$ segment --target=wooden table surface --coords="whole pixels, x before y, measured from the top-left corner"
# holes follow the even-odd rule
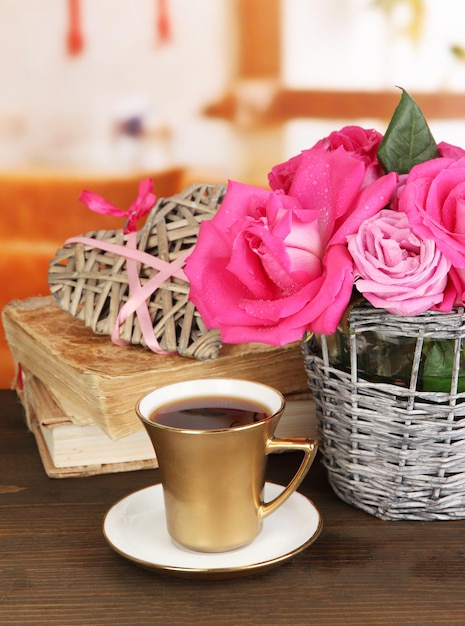
[[[104,515],[114,502],[136,490],[157,482],[159,472],[152,470],[82,478],[49,479],[43,470],[34,439],[25,426],[22,408],[13,392],[4,389],[0,394],[0,624],[28,626],[36,624],[67,626],[121,625],[142,626],[147,624],[212,626],[269,624],[331,626],[465,624],[465,521],[447,522],[383,522],[340,501],[329,488],[319,459],[299,489],[316,504],[323,517],[324,528],[315,543],[289,561],[274,569],[250,577],[219,581],[184,580],[141,569],[117,554],[107,545],[101,530]],[[268,480],[284,483],[300,459],[296,455],[282,454],[270,458]]]

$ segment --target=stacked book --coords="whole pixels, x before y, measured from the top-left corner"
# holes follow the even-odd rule
[[[79,476],[157,467],[157,463],[151,443],[135,413],[135,404],[140,397],[158,386],[187,379],[221,377],[244,378],[268,384],[280,390],[288,399],[286,410],[277,432],[278,436],[316,436],[314,408],[309,391],[299,344],[293,344],[280,348],[257,344],[224,345],[217,359],[201,362],[176,355],[162,356],[138,346],[116,347],[107,336],[97,335],[82,322],[59,308],[52,296],[10,302],[3,310],[2,319],[7,341],[15,362],[17,373],[15,387],[24,406],[28,426],[34,433],[45,470],[50,477]]]

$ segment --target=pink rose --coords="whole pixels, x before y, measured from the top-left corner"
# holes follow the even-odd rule
[[[459,147],[449,144],[445,142],[438,143],[438,150],[441,157],[443,157],[457,160],[460,158],[465,157],[465,150]],[[392,202],[391,200],[390,208],[397,210],[398,208],[398,200],[402,192],[406,182],[409,175],[407,174],[403,174],[399,176],[398,185],[393,195]]]
[[[359,154],[362,159],[371,162],[377,161],[377,152],[384,135],[373,129],[368,129],[355,125],[348,125],[337,131],[331,132],[329,136],[319,140],[315,145],[325,147],[325,149],[332,150],[342,146],[349,152]]]
[[[288,194],[298,199],[304,208],[318,210],[320,227],[323,239],[328,245],[336,243],[345,245],[347,235],[354,233],[362,222],[389,204],[397,185],[398,175],[393,172],[378,178],[366,186],[366,164],[340,147],[332,151],[328,151],[320,147],[316,147],[301,153],[299,163],[290,185]]]
[[[269,186],[274,190],[281,190],[288,193],[296,172],[298,169],[303,155],[306,151],[291,158],[285,162],[274,166],[268,176]]]
[[[444,311],[450,311],[455,306],[464,306],[465,302],[465,268],[457,268],[451,267],[449,274],[449,281],[448,288],[449,286],[448,294],[444,295],[446,301],[446,295],[448,295],[450,300],[449,306],[446,309],[445,302],[441,308]]]
[[[438,150],[441,157],[457,159],[461,158],[465,156],[465,150],[460,147],[452,145],[446,142],[440,142],[438,145]]]
[[[208,327],[220,329],[224,341],[230,343],[254,341],[280,345],[300,339],[306,329],[321,333],[334,332],[350,299],[353,286],[353,263],[347,249],[347,235],[356,232],[361,222],[379,211],[387,202],[398,180],[395,174],[384,176],[362,190],[365,166],[341,149],[331,152],[317,148],[304,158],[311,167],[306,177],[302,171],[297,173],[292,185],[294,196],[230,182],[225,198],[213,220],[202,222],[194,251],[187,261],[185,272],[191,284],[190,297]]]
[[[348,239],[348,247],[355,264],[356,287],[373,306],[386,309],[390,313],[407,316],[417,315],[437,306],[443,301],[448,279],[450,263],[431,239],[421,240],[413,233],[406,214],[390,210],[384,210],[362,224],[357,234],[351,235]]]
[[[399,210],[403,211],[407,214],[412,227],[419,237],[433,240],[443,253],[456,268],[465,268],[465,157],[455,159],[443,157],[431,160],[413,167],[408,176],[398,201]]]
[[[230,181],[226,196],[212,221],[202,221],[196,245],[186,264],[185,272],[191,284],[189,297],[193,301],[207,326],[221,330],[223,340],[228,343],[261,342],[280,345],[301,339],[310,321],[315,320],[329,307],[331,316],[340,317],[350,297],[353,281],[352,262],[346,249],[335,246],[329,258],[329,269],[323,264],[324,244],[318,226],[318,210],[304,210],[296,199],[279,192],[273,192]],[[343,299],[342,307],[332,308],[338,297]],[[328,293],[327,297],[320,297],[325,287]]]
[[[354,159],[363,163],[365,168],[364,187],[384,174],[377,157],[377,152],[383,136],[375,130],[368,130],[356,125],[343,127],[340,131],[334,131],[327,137],[317,142],[310,150],[321,149],[331,152],[339,148],[344,151]],[[291,188],[297,170],[306,168],[305,157],[309,150],[305,150],[300,154],[279,165],[275,166],[268,175],[270,187],[275,190],[280,189],[292,195]]]

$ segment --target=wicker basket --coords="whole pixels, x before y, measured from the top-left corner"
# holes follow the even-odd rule
[[[341,499],[383,520],[448,520],[465,518],[465,395],[463,391],[465,319],[463,309],[447,313],[431,312],[411,318],[392,315],[363,303],[353,307],[348,316],[348,329],[343,338],[347,353],[343,359],[335,336],[318,336],[302,344],[309,385],[316,402],[323,456],[332,488]],[[406,380],[401,375],[395,383],[375,371],[368,371],[364,357],[369,352],[373,357],[375,337],[395,347],[390,354],[403,352],[406,344],[410,353],[410,373]],[[447,344],[451,349],[452,358],[447,384],[448,390],[428,391],[423,379],[425,346]],[[386,355],[385,346],[378,352]],[[438,379],[444,385],[444,378]]]

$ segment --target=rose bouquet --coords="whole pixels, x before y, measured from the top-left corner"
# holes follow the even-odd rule
[[[230,181],[224,200],[212,220],[202,223],[196,244],[186,266],[191,298],[208,326],[220,329],[224,342],[264,342],[277,345],[302,339],[302,353],[317,412],[322,455],[331,486],[342,499],[382,519],[457,519],[465,517],[465,314],[465,150],[446,143],[436,143],[420,110],[408,93],[404,92],[384,135],[356,126],[345,127],[284,163],[271,168],[268,191]]]
[[[284,163],[274,166],[268,176],[269,190],[230,181],[223,202],[212,220],[202,223],[195,248],[186,264],[185,272],[190,282],[190,298],[198,309],[207,327],[219,329],[226,343],[257,342],[281,345],[301,339],[307,332],[329,335],[336,331],[352,299],[362,297],[374,307],[399,316],[415,316],[430,310],[446,312],[465,303],[465,150],[444,142],[437,144],[420,109],[411,97],[404,92],[384,135],[358,126],[345,126]]]

